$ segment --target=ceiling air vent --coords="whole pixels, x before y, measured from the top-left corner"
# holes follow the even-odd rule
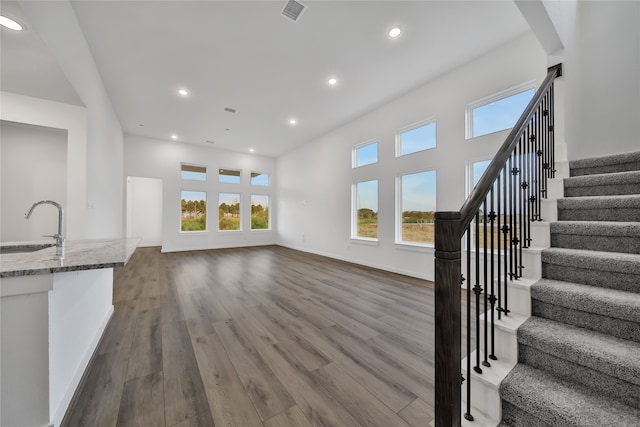
[[[236,109],[231,108],[229,107],[225,107],[224,111],[226,112],[235,113],[236,113]]]
[[[289,0],[282,11],[282,14],[287,17],[296,22],[300,16],[307,6],[295,0]]]
[[[210,144],[214,144],[215,142],[211,140],[206,140],[205,142]]]

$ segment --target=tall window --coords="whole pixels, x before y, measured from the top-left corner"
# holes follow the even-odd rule
[[[432,120],[428,120],[407,127],[399,130],[396,134],[396,155],[401,156],[429,149],[436,147],[436,122]]]
[[[240,177],[241,173],[239,170],[221,169],[219,171],[219,177],[218,181],[221,183],[227,183],[240,184]]]
[[[181,190],[181,231],[185,232],[198,231],[206,231],[206,192]]]
[[[361,144],[355,147],[353,153],[353,167],[358,167],[376,163],[378,162],[378,141],[373,141],[375,142],[370,142]]]
[[[266,230],[270,229],[270,196],[266,195],[251,195],[251,230]]]
[[[372,181],[361,182],[354,184],[353,191],[354,207],[353,218],[352,237],[356,238],[373,239],[378,239],[378,180],[370,180]]]
[[[508,129],[513,127],[532,98],[535,93],[534,83],[528,83],[499,93],[467,105],[467,138],[473,138]]]
[[[397,239],[399,243],[422,244],[430,245],[434,244],[434,217],[436,209],[436,170],[401,175],[398,180],[399,190],[399,203]]]
[[[270,184],[270,174],[267,173],[251,172],[251,185],[258,186],[269,186]]]
[[[234,193],[219,193],[219,225],[218,229],[221,231],[234,230],[241,230],[241,199],[240,194]]]
[[[196,166],[192,165],[182,164],[181,167],[181,179],[188,180],[206,181],[206,174],[207,168],[202,166]]]

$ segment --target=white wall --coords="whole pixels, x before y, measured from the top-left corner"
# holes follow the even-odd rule
[[[465,140],[465,107],[468,103],[531,80],[539,84],[546,74],[547,62],[545,53],[534,37],[527,35],[436,79],[416,90],[374,110],[358,119],[279,158],[277,163],[278,195],[277,209],[279,243],[285,246],[433,280],[433,249],[416,248],[395,244],[395,179],[399,173],[437,169],[437,210],[459,210],[465,197],[466,169],[469,160],[492,156],[507,135],[508,130],[471,140]],[[379,241],[377,245],[363,244],[350,239],[351,215],[351,183],[377,178],[379,182]],[[435,149],[395,159],[395,133],[397,129],[430,117],[436,117],[438,145]],[[379,164],[351,169],[351,152],[354,145],[372,139],[379,140]]]
[[[55,201],[66,207],[67,134],[65,130],[1,121],[0,126],[0,141],[1,163],[0,175],[2,199],[0,214],[1,223],[0,232],[0,241],[44,240],[43,234],[51,235],[56,233],[58,228],[58,209],[49,205],[38,206],[28,221],[24,216],[34,202],[47,199]]]
[[[275,159],[268,157],[227,151],[203,146],[159,140],[136,136],[125,135],[124,175],[163,179],[162,252],[275,244],[276,238],[275,221],[277,211],[273,208],[277,198],[273,186],[280,178],[275,174]],[[180,233],[181,197],[181,190],[207,191],[207,232]],[[218,192],[241,193],[242,231],[217,232],[218,210]],[[271,194],[272,231],[250,231],[250,194]],[[207,182],[181,180],[181,163],[197,165],[207,167]],[[217,173],[219,169],[234,169],[242,171],[241,184],[219,184]],[[250,186],[250,173],[252,172],[271,173],[271,187]]]
[[[596,156],[621,153],[640,150],[640,1],[545,1],[543,3],[564,45],[563,60],[564,64],[566,138],[569,160]]]
[[[0,119],[8,121],[52,128],[63,129],[67,130],[66,187],[65,221],[65,236],[69,239],[83,239],[85,234],[85,224],[86,152],[86,108],[5,92],[0,92]],[[10,157],[3,152],[3,161],[12,161]],[[3,216],[2,227],[13,226],[12,222],[7,225]],[[5,198],[3,187],[2,203],[4,204]],[[57,230],[57,216],[55,225],[53,231]],[[37,209],[46,209],[42,207]]]
[[[123,132],[114,111],[98,70],[71,5],[69,1],[43,2],[20,1],[20,5],[28,19],[31,28],[35,30],[51,51],[71,84],[85,105],[87,113],[86,174],[86,213],[85,238],[111,238],[124,236],[124,188],[123,165]]]

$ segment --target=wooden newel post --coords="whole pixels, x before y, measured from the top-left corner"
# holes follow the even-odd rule
[[[461,423],[461,235],[461,212],[436,212],[435,217],[435,397],[435,427],[459,427]]]

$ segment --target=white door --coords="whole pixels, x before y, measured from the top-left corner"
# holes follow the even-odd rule
[[[139,246],[143,247],[152,246],[161,246],[162,242],[162,188],[163,184],[162,179],[138,177],[127,177],[127,238],[141,238]]]

